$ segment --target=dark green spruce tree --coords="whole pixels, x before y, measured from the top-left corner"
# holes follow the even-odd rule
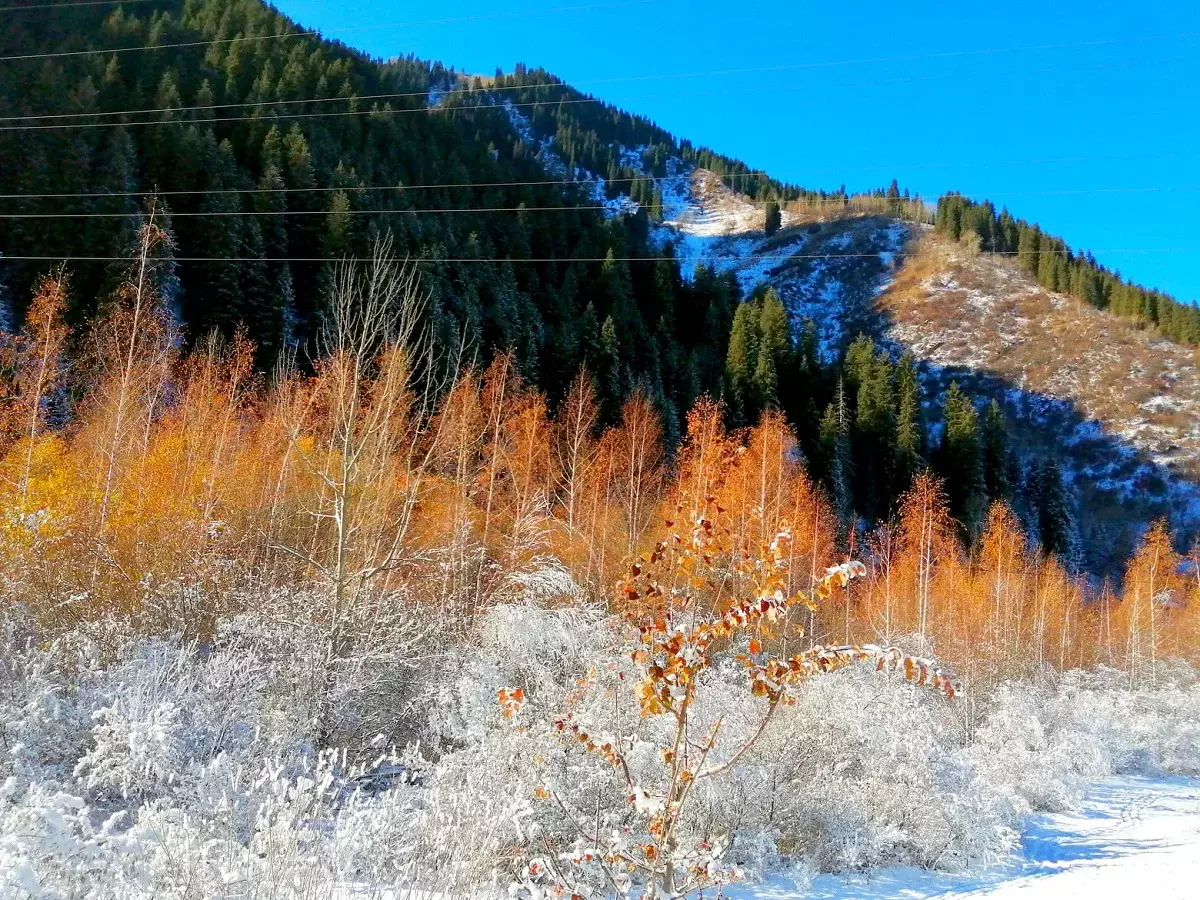
[[[947,392],[943,410],[944,432],[938,455],[938,469],[945,481],[951,513],[960,524],[966,537],[973,542],[983,522],[986,502],[980,429],[977,411],[971,398],[962,392],[956,382],[952,382]]]
[[[1042,545],[1046,552],[1054,555],[1071,565],[1075,547],[1074,535],[1075,531],[1073,511],[1060,466],[1054,459],[1046,459],[1037,465],[1033,475],[1038,529]]]
[[[767,236],[771,236],[778,232],[782,224],[782,213],[778,202],[774,200],[770,200],[764,205],[765,221],[764,229]]]
[[[905,354],[897,365],[896,378],[896,406],[894,448],[894,488],[898,495],[908,489],[914,477],[925,468],[926,438],[919,379],[914,358],[911,354]]]
[[[1011,503],[1014,487],[1011,479],[1012,473],[1012,454],[1009,447],[1009,435],[1003,412],[997,400],[992,398],[985,414],[982,429],[984,482],[988,503],[1002,502]]]
[[[896,428],[895,401],[891,361],[881,350],[866,366],[857,389],[854,438],[855,506],[870,522],[883,520],[889,515],[892,500],[893,452],[892,443]]]
[[[838,380],[833,401],[827,406],[819,426],[819,443],[822,480],[833,503],[835,512],[844,529],[848,529],[854,516],[852,483],[853,469],[851,436],[852,422],[844,381]]]

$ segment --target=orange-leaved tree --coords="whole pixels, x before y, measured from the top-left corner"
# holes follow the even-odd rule
[[[863,661],[954,696],[956,685],[934,662],[875,645],[816,646],[788,655],[786,632],[798,633],[791,612],[810,609],[867,572],[862,563],[851,561],[827,568],[814,584],[798,591],[792,588],[792,529],[786,519],[756,548],[737,549],[730,533],[737,524],[711,493],[680,503],[681,517],[669,523],[672,535],[638,558],[618,585],[619,603],[627,611],[626,643],[619,649],[633,665],[610,686],[613,707],[635,707],[640,725],[622,728],[617,714],[617,734],[605,734],[572,708],[555,721],[555,727],[567,740],[610,771],[627,803],[623,828],[604,828],[569,790],[540,788],[537,796],[558,806],[578,838],[576,853],[547,853],[528,862],[518,876],[518,887],[534,897],[547,890],[564,895],[586,895],[597,879],[621,895],[641,885],[646,896],[677,897],[736,879],[738,872],[722,863],[727,844],[687,825],[695,786],[729,774],[740,765],[771,726],[780,709],[795,703],[795,689],[806,680]],[[755,710],[753,721],[727,716],[709,698],[729,686],[720,676],[730,663],[742,674],[736,679]],[[520,693],[505,691],[499,696],[505,716],[515,715],[524,697]]]

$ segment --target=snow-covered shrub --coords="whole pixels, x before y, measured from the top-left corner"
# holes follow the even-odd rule
[[[719,801],[782,711],[796,704],[796,689],[810,679],[862,661],[954,696],[955,686],[931,662],[879,647],[816,647],[790,655],[778,636],[793,607],[809,607],[867,572],[860,562],[830,567],[809,593],[788,591],[791,531],[785,526],[758,550],[735,549],[716,522],[722,511],[711,496],[702,499],[686,537],[677,534],[636,560],[618,592],[632,611],[608,664],[591,668],[567,696],[553,727],[570,747],[564,766],[549,767],[533,795],[554,811],[540,833],[519,854],[513,889],[534,899],[548,891],[588,895],[599,891],[640,889],[665,897],[679,897],[742,877],[728,855],[735,841],[760,867],[776,861],[776,850],[761,828],[751,832],[730,823],[704,795]],[[524,687],[511,687],[496,692],[504,717],[526,715]],[[702,590],[730,578],[736,574],[724,597],[707,597]],[[520,722],[523,733],[538,735],[541,727]]]
[[[197,777],[207,762],[225,754],[238,762],[279,750],[278,736],[294,741],[294,734],[275,735],[263,729],[268,669],[248,646],[237,644],[210,649],[151,640],[128,648],[78,699],[89,706],[93,723],[90,746],[78,761],[75,772],[85,789],[97,796],[147,799],[183,789]]]
[[[21,789],[15,776],[9,776],[0,787],[0,896],[48,898],[85,896],[116,897],[117,893],[104,889],[127,844],[119,826],[125,815],[116,813],[98,822],[82,798],[47,785],[34,784],[26,789]]]
[[[615,639],[612,622],[602,610],[582,605],[545,607],[531,597],[523,601],[493,606],[481,615],[471,642],[455,651],[447,665],[454,678],[439,691],[430,727],[436,738],[467,745],[479,741],[497,718],[497,691],[508,688],[520,688],[535,707],[548,712],[560,703],[570,681],[610,658]]]
[[[403,590],[362,601],[356,615],[361,619],[354,628],[330,625],[332,602],[325,587],[288,587],[273,589],[254,599],[254,612],[226,621],[220,625],[218,643],[222,646],[240,646],[253,652],[267,667],[272,693],[276,698],[271,714],[293,722],[289,727],[298,727],[330,744],[361,747],[381,733],[394,743],[404,743],[414,736],[407,731],[420,718],[420,701],[430,693],[428,680],[442,672],[437,662],[445,637],[437,618],[410,605]]]
[[[191,760],[202,752],[195,740],[198,723],[189,722],[189,699],[196,694],[197,667],[190,661],[193,650],[155,642],[137,647],[133,655],[108,671],[102,686],[96,687],[96,702],[103,704],[93,712],[92,744],[74,769],[88,790],[103,795],[110,792],[124,798],[140,798],[160,794],[170,786]]]
[[[952,711],[927,692],[868,669],[851,669],[807,683],[775,728],[756,749],[754,766],[743,766],[731,785],[741,833],[774,835],[780,855],[804,858],[825,871],[904,863],[958,870],[990,864],[1010,849],[1016,839],[1010,821],[980,788],[974,770],[956,755],[962,735]],[[716,793],[707,801],[718,811],[723,799]]]
[[[1135,691],[1128,690],[1125,674],[1109,669],[1068,672],[1058,677],[1055,693],[1042,714],[1050,729],[1060,740],[1090,748],[1095,760],[1082,774],[1159,774],[1200,775],[1200,687],[1194,669],[1180,666],[1170,678],[1163,677],[1157,686],[1145,686]]]
[[[961,755],[978,770],[985,789],[1006,802],[1014,822],[1030,812],[1063,810],[1076,804],[1089,779],[1112,774],[1200,774],[1200,689],[1193,669],[1185,666],[1158,686],[1129,691],[1126,673],[1104,668],[1051,675],[1037,683],[1011,683],[999,686],[986,701],[986,717]]]
[[[0,748],[7,752],[0,753],[0,783],[9,776],[40,777],[70,771],[88,746],[92,725],[90,710],[78,704],[78,697],[99,675],[99,660],[95,647],[89,641],[77,641],[67,634],[45,647],[36,647],[33,634],[20,610],[11,610],[0,623]]]
[[[986,716],[974,735],[972,744],[963,754],[976,767],[988,788],[1009,808],[1008,817],[1015,821],[1035,810],[1060,811],[1070,807],[1077,799],[1085,777],[1104,774],[1109,770],[1102,754],[1093,742],[1076,740],[1077,731],[1056,729],[1046,712],[1055,702],[1054,692],[1044,685],[1007,683],[999,686],[990,698]]]
[[[368,721],[406,720],[406,729],[437,738],[428,759],[392,753],[389,737],[319,753],[312,745],[313,649],[293,626],[251,616],[219,623],[211,647],[168,640],[131,640],[104,656],[91,641],[71,634],[44,645],[15,611],[5,616],[0,659],[0,896],[55,898],[323,897],[411,889],[455,895],[504,893],[514,881],[534,891],[569,871],[573,887],[614,892],[601,863],[606,852],[644,852],[670,784],[664,753],[677,731],[670,713],[641,715],[644,700],[674,698],[668,682],[647,675],[658,656],[631,658],[626,621],[595,608],[528,593],[481,612],[470,632],[451,644],[420,690],[438,690],[439,703],[415,710],[407,692],[390,707],[376,680],[361,694]],[[750,748],[718,776],[697,778],[674,822],[675,849],[710,879],[791,871],[804,883],[808,872],[906,863],[961,870],[993,864],[1010,849],[1025,814],[1072,805],[1089,778],[1115,772],[1200,774],[1200,685],[1191,669],[1161,666],[1159,685],[1130,692],[1123,674],[1099,669],[1008,684],[971,700],[979,711],[977,728],[951,702],[884,672],[858,666],[793,685],[758,739],[765,699],[752,688],[768,653],[744,637],[729,640],[698,674],[689,710],[691,767],[723,765],[745,744]],[[696,761],[719,722],[719,737],[704,763]],[[650,648],[684,633],[651,631]],[[636,874],[617,885],[638,889]]]

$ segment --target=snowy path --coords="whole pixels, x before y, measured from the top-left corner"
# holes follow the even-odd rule
[[[1039,816],[1032,820],[1024,836],[1020,858],[1007,867],[984,876],[956,876],[904,868],[882,870],[858,877],[824,876],[815,879],[809,891],[801,892],[781,881],[729,891],[736,900],[809,900],[900,900],[978,898],[993,900],[1055,900],[1078,897],[1093,900],[1140,897],[1156,900],[1197,900],[1200,896],[1200,780],[1174,779],[1112,778],[1096,783],[1076,812]]]

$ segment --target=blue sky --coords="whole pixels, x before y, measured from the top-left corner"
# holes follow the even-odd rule
[[[301,23],[382,58],[411,53],[474,73],[509,72],[517,61],[545,67],[577,87],[649,117],[671,131],[806,187],[864,189],[886,184],[891,178],[930,199],[949,189],[993,201],[1061,236],[1131,278],[1195,302],[1200,297],[1200,2],[1048,0],[984,4],[749,0],[744,3],[671,0],[458,0],[454,5],[422,6],[377,0],[338,4],[325,0],[282,0],[281,9]]]

